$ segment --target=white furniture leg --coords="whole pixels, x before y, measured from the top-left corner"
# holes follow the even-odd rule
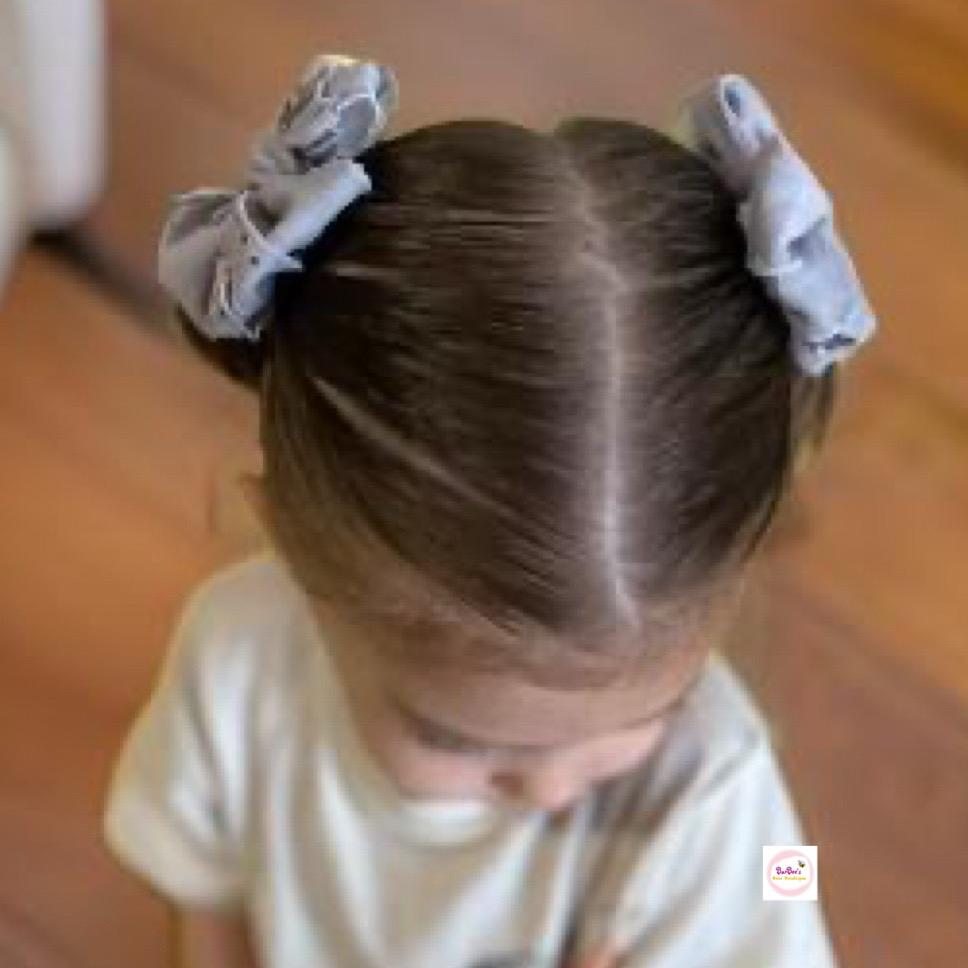
[[[25,212],[31,227],[46,229],[59,228],[79,218],[94,201],[103,183],[105,162],[104,83],[104,26],[101,0],[0,0],[0,118],[20,143],[16,150],[24,156]]]
[[[14,148],[13,133],[0,125],[0,295],[4,290],[5,284],[24,233],[24,219],[21,207],[21,186],[19,182],[20,163]]]

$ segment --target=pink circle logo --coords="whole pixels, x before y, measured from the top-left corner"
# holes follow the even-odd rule
[[[772,856],[766,866],[765,874],[767,883],[774,892],[783,897],[797,897],[807,892],[815,881],[815,866],[809,855],[795,848],[787,848],[779,851]]]

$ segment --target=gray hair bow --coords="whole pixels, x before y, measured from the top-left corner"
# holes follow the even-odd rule
[[[228,337],[257,340],[264,326],[276,274],[303,268],[292,253],[309,245],[340,212],[373,187],[362,165],[352,159],[375,142],[398,103],[399,88],[394,74],[383,66],[336,54],[322,54],[306,68],[297,87],[283,105],[272,128],[257,143],[249,163],[246,187],[240,191],[202,189],[175,196],[159,245],[159,280],[202,333],[213,339]]]
[[[831,200],[808,166],[785,138],[764,98],[746,78],[731,74],[714,78],[684,100],[670,136],[706,159],[739,199],[738,217],[747,237],[749,271],[762,278],[769,294],[783,306],[791,328],[791,351],[798,366],[812,376],[820,376],[832,363],[846,358],[873,335],[877,324],[851,260],[834,227]]]

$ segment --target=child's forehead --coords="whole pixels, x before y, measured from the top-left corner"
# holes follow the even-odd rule
[[[647,666],[646,673],[604,685],[565,690],[537,685],[508,673],[474,672],[452,667],[427,668],[411,663],[381,663],[379,681],[385,700],[398,710],[459,734],[498,745],[562,745],[595,735],[646,724],[647,720],[670,710],[686,695],[702,670],[709,649],[698,647],[673,651]]]

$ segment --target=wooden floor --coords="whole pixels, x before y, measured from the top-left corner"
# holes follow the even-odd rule
[[[556,0],[556,4],[373,1],[339,7],[300,0],[112,0],[112,167],[110,188],[82,231],[106,272],[92,276],[47,247],[26,252],[0,310],[0,440],[4,457],[0,591],[4,675],[0,679],[0,964],[5,968],[159,968],[167,964],[160,904],[108,860],[98,840],[100,798],[119,739],[151,682],[173,614],[189,587],[218,564],[245,551],[251,536],[226,485],[236,468],[257,465],[252,401],[198,364],[160,327],[149,302],[139,309],[117,299],[150,281],[158,225],[168,192],[223,181],[237,170],[252,129],[264,121],[304,60],[317,49],[367,54],[395,65],[404,95],[395,131],[456,115],[496,116],[545,127],[567,113],[610,113],[662,124],[682,90],[712,71],[739,70],[764,85],[801,150],[816,164],[837,198],[841,220],[882,321],[879,337],[850,366],[831,444],[804,487],[798,516],[764,561],[763,584],[732,652],[777,724],[781,751],[812,842],[820,846],[822,892],[844,968],[936,968],[965,963],[968,928],[968,330],[968,9],[958,0],[703,0],[682,5],[658,0]]]

